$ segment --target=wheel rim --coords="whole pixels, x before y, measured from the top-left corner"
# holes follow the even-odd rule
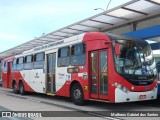
[[[15,83],[14,85],[14,91],[18,90],[17,89],[17,87]]]
[[[75,89],[74,92],[74,98],[76,99],[80,99],[81,97],[81,91],[79,89]]]
[[[23,90],[23,85],[21,85],[20,87],[20,91],[22,94]]]

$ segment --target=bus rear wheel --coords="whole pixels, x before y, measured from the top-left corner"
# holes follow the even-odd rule
[[[84,97],[82,87],[79,85],[81,84],[75,83],[71,89],[71,99],[74,104],[79,105],[83,105],[84,103]]]
[[[17,86],[15,81],[13,84],[13,92],[16,94],[18,94],[18,91]]]
[[[20,82],[19,87],[19,91],[21,95],[24,95],[25,93],[24,86],[22,82]]]

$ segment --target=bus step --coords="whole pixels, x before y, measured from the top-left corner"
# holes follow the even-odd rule
[[[108,102],[106,103],[110,102],[108,100],[96,99],[89,99],[89,100],[93,101],[104,102]]]
[[[54,96],[57,94],[51,93],[47,93],[47,95]]]

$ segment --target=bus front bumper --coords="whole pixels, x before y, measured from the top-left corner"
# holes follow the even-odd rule
[[[118,88],[116,88],[115,91],[115,103],[124,102],[129,102],[138,101],[149,100],[153,100],[157,98],[157,88],[154,89],[154,90],[142,92],[132,92],[130,91],[127,93],[123,91]]]

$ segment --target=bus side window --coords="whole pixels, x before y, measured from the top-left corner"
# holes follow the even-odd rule
[[[69,66],[69,62],[70,52],[70,47],[68,46],[69,47],[64,47],[59,49],[58,52],[58,59],[57,64],[58,62],[58,67],[65,67]]]
[[[44,52],[42,53],[38,53],[34,55],[34,67],[35,69],[39,69],[44,68],[44,64],[45,56]]]
[[[14,59],[12,62],[12,71],[14,71],[18,68],[17,67],[16,63],[17,59]]]
[[[70,64],[74,66],[79,65],[84,65],[86,61],[86,45],[81,43],[82,44],[77,44],[72,46],[71,51],[71,60]]]
[[[24,59],[25,58],[21,57],[17,59],[17,70],[23,70],[23,67]]]
[[[24,62],[25,64],[24,65],[24,69],[27,70],[34,68],[33,67],[33,55],[27,55],[29,56],[25,56]]]
[[[5,65],[3,67],[3,71],[6,72],[7,72],[7,61],[5,61],[3,65]]]

